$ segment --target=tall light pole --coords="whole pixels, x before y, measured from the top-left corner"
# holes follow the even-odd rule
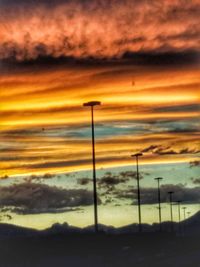
[[[184,216],[184,222],[186,219],[186,211],[187,207],[182,207]]]
[[[167,193],[170,195],[169,196],[170,206],[171,222],[171,232],[173,232],[173,213],[172,202],[173,204],[172,196],[174,193],[175,192],[171,191]]]
[[[139,232],[142,232],[141,215],[141,207],[140,192],[140,184],[139,169],[139,164],[138,159],[140,156],[144,156],[143,155],[142,153],[138,153],[130,156],[137,158],[136,159],[136,173],[137,177],[136,175],[137,179],[137,190],[138,206],[138,215],[139,225],[138,223],[139,229],[138,228]]]
[[[181,234],[181,222],[180,224],[181,220],[181,202],[183,201],[179,200],[177,201],[178,207],[178,211],[179,225],[179,231]]]
[[[96,180],[96,169],[95,152],[95,142],[94,125],[94,106],[101,105],[101,102],[97,101],[93,101],[82,104],[85,107],[90,107],[91,109],[91,120],[92,138],[92,152],[93,170],[93,189],[94,207],[94,223],[95,231],[97,234],[98,230],[98,212],[97,207],[98,203],[97,202],[97,197]]]
[[[161,215],[161,203],[160,188],[160,181],[164,178],[160,177],[158,177],[154,179],[157,180],[158,186],[158,203],[159,217],[159,222],[160,232],[161,230],[161,226],[162,228],[161,224],[162,220]]]

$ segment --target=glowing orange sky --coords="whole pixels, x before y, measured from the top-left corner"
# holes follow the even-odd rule
[[[83,107],[83,103],[89,101],[101,101],[102,105],[95,108],[95,121],[97,184],[99,201],[100,223],[119,226],[137,221],[136,196],[134,191],[136,184],[135,160],[130,156],[141,151],[140,165],[142,201],[142,222],[151,223],[157,221],[157,205],[155,177],[163,177],[163,220],[168,220],[168,191],[174,191],[177,199],[185,201],[189,211],[195,213],[199,208],[199,195],[200,115],[200,5],[199,0],[186,1],[182,0],[93,0],[50,0],[30,1],[1,0],[0,5],[0,189],[1,221],[42,229],[58,222],[66,222],[80,226],[93,225],[91,163],[91,140],[90,109]],[[78,209],[74,211],[74,194],[83,201],[76,202]],[[111,179],[114,184],[105,183],[105,178]],[[79,183],[81,178],[86,178],[86,184]],[[147,199],[153,195],[154,201]]]
[[[89,125],[90,121],[90,112],[81,106],[84,101],[96,99],[102,102],[102,106],[95,111],[95,120],[102,130],[110,125],[117,128],[113,130],[112,135],[97,132],[97,155],[98,167],[125,165],[131,163],[130,154],[135,151],[139,151],[153,144],[165,147],[170,146],[176,151],[176,155],[154,155],[150,152],[144,157],[143,162],[171,162],[190,161],[197,156],[193,153],[179,153],[180,149],[187,148],[197,152],[200,148],[197,132],[174,132],[164,128],[158,132],[155,123],[169,120],[173,122],[185,123],[187,129],[187,122],[199,119],[199,109],[184,109],[184,106],[198,106],[200,97],[199,84],[200,73],[197,67],[175,68],[155,68],[150,70],[133,66],[117,66],[112,67],[102,66],[101,67],[71,68],[67,66],[53,70],[40,70],[33,72],[22,72],[10,75],[6,74],[1,77],[0,81],[1,113],[1,136],[3,149],[1,153],[1,175],[14,175],[22,173],[71,171],[81,169],[89,168],[90,164],[91,150]],[[86,124],[88,128],[85,138],[77,135],[76,130],[80,131]],[[137,124],[145,124],[146,128],[137,132]],[[132,127],[127,133],[122,131],[131,123]],[[67,131],[63,136],[62,131]]]
[[[82,107],[84,101],[99,100],[103,105],[95,110],[98,167],[124,165],[131,163],[130,154],[135,151],[148,150],[147,155],[143,158],[143,163],[156,162],[170,162],[191,161],[199,156],[199,102],[200,98],[199,43],[199,0],[185,1],[181,0],[141,1],[124,0],[98,1],[53,1],[49,5],[44,1],[34,4],[22,0],[20,6],[13,1],[0,3],[0,118],[1,150],[0,171],[1,175],[14,175],[22,173],[70,171],[89,168],[91,162],[90,125],[90,111]],[[146,148],[157,145],[156,151]]]

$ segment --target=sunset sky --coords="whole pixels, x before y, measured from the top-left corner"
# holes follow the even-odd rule
[[[200,209],[200,45],[200,5],[199,0],[188,1],[182,0],[124,0],[68,1],[60,0],[54,1],[0,0],[0,195],[1,221],[14,224],[41,229],[48,227],[57,222],[64,222],[81,227],[93,224],[93,217],[90,110],[82,106],[84,102],[95,100],[101,101],[102,105],[95,108],[96,159],[97,163],[97,181],[99,204],[99,222],[105,224],[119,226],[137,222],[136,166],[131,154],[142,152],[144,156],[140,160],[142,215],[143,223],[158,222],[157,197],[155,177],[164,177],[161,188],[163,220],[169,220],[168,191],[174,190],[174,200],[183,200],[187,210],[193,214]],[[177,206],[174,206],[174,217],[177,221]]]

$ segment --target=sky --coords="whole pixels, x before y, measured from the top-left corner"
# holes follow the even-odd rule
[[[108,225],[120,226],[138,222],[136,179],[136,162],[130,155],[140,152],[144,154],[139,160],[139,166],[141,181],[142,221],[146,223],[158,222],[157,191],[156,177],[162,177],[161,188],[162,220],[170,220],[168,191],[174,191],[173,201],[182,200],[187,209],[188,215],[192,215],[200,209],[200,58],[199,1],[170,0],[122,0],[71,1],[57,0],[46,1],[0,0],[0,206],[1,212],[0,221],[33,228],[42,229],[49,227],[53,224],[67,222],[72,225],[82,227],[93,224],[93,207],[90,112],[82,103],[94,100],[101,101],[101,105],[96,107],[94,112],[95,122],[97,178],[99,222]],[[177,205],[174,205],[174,219],[178,220]]]

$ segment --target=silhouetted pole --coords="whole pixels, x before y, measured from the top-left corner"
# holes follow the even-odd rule
[[[178,202],[177,200],[178,207],[178,211],[179,225],[179,231],[181,234],[181,222],[180,224],[181,220],[181,202],[182,202],[180,199]]]
[[[171,232],[173,232],[173,213],[172,202],[173,204],[172,196],[174,193],[175,192],[171,191],[169,193],[168,191],[170,203],[170,207],[171,221]]]
[[[93,168],[93,189],[94,207],[94,223],[95,231],[97,234],[98,230],[98,212],[97,205],[98,205],[97,201],[97,197],[96,180],[96,169],[95,152],[95,142],[94,125],[94,106],[99,105],[101,105],[101,102],[97,101],[90,101],[92,102],[84,103],[83,106],[87,107],[91,107],[91,119],[92,137],[92,150]]]
[[[188,211],[187,214],[187,218],[189,218],[191,213],[191,212]]]
[[[184,216],[184,222],[186,219],[186,211],[187,207],[183,207],[182,210],[183,208]]]
[[[130,156],[137,158],[136,159],[136,165],[137,173],[136,171],[137,179],[137,189],[138,205],[138,218],[139,222],[138,224],[139,228],[139,232],[142,232],[141,216],[141,207],[140,192],[140,184],[139,169],[139,165],[138,158],[143,155],[142,153],[138,153]]]
[[[157,180],[158,186],[158,203],[159,207],[158,205],[159,215],[159,222],[160,232],[162,227],[161,225],[162,221],[161,214],[161,203],[160,188],[160,181],[164,178],[161,177],[156,178],[154,179]]]
[[[182,207],[183,211],[184,219],[183,224],[184,233],[185,235],[185,230],[186,226],[185,228],[186,224],[185,226],[186,215],[186,211],[187,207]]]

